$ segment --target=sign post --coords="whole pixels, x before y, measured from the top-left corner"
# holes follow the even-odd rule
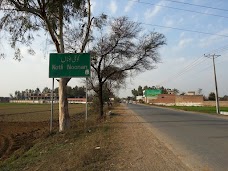
[[[52,130],[53,110],[53,100],[54,82],[54,78],[76,78],[74,77],[82,78],[86,78],[86,109],[85,120],[87,120],[87,94],[87,78],[90,77],[91,65],[90,53],[75,53],[77,54],[69,53],[62,53],[64,54],[58,53],[50,53],[49,62],[49,78],[53,78],[52,89],[51,106],[51,110],[50,129],[50,133]]]
[[[53,119],[53,100],[54,86],[54,78],[52,78],[52,85],[51,98],[51,111],[50,124],[50,132],[52,132],[52,129],[53,125],[52,127]]]
[[[88,82],[87,84],[87,77],[86,79],[86,110],[85,119],[87,122],[88,114],[88,84],[87,86]]]
[[[88,53],[76,54],[66,53],[62,54],[58,53],[52,53],[50,54],[49,65],[49,78],[64,78],[79,77],[83,78],[84,77],[90,77],[90,54]]]

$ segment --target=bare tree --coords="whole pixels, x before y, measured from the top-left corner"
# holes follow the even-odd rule
[[[120,86],[129,75],[129,71],[138,73],[155,68],[155,64],[160,61],[158,50],[161,46],[165,44],[165,35],[155,32],[151,32],[147,34],[142,34],[142,29],[140,24],[130,21],[125,17],[121,17],[112,20],[109,22],[101,24],[99,28],[100,35],[94,38],[93,43],[91,47],[91,52],[92,59],[91,63],[92,69],[92,76],[89,82],[92,89],[98,94],[100,104],[99,109],[101,119],[104,117],[103,105],[104,107],[103,96],[103,87],[106,82],[110,80]]]
[[[0,7],[4,14],[0,21],[0,29],[5,31],[9,33],[11,47],[15,49],[15,59],[21,60],[22,56],[21,55],[20,46],[23,45],[28,46],[28,52],[34,55],[34,51],[31,48],[31,44],[34,39],[34,32],[42,29],[50,35],[51,41],[54,45],[57,53],[65,53],[65,45],[66,43],[68,30],[71,30],[71,26],[73,25],[72,21],[78,23],[78,30],[73,30],[81,36],[74,39],[80,46],[77,52],[83,52],[86,46],[90,32],[91,20],[90,0],[22,0],[0,0]],[[59,130],[60,132],[70,127],[70,121],[68,108],[67,95],[67,84],[71,78],[61,78],[59,81]]]

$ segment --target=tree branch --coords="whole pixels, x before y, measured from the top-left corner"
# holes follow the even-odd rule
[[[94,18],[93,16],[91,20],[91,7],[90,0],[87,0],[88,6],[88,17],[86,31],[85,37],[80,50],[81,54],[83,52],[85,48],[88,41],[89,36],[92,22]]]

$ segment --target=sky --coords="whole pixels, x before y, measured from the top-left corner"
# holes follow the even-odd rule
[[[137,89],[139,85],[143,86],[163,86],[166,88],[175,88],[181,92],[195,91],[197,92],[199,88],[202,89],[202,93],[207,96],[210,92],[214,92],[215,88],[213,72],[213,66],[212,59],[204,56],[210,54],[220,55],[215,59],[219,96],[228,95],[228,78],[227,76],[228,66],[228,1],[224,0],[131,0],[92,0],[92,12],[94,16],[104,13],[111,17],[126,16],[133,21],[140,23],[145,32],[154,31],[164,34],[168,44],[159,49],[161,61],[154,70],[147,71],[134,76],[127,79],[126,85],[116,93],[121,97],[132,96],[131,89]],[[36,55],[29,55],[23,46],[21,50],[24,57],[20,62],[13,59],[13,51],[9,46],[7,41],[1,40],[0,51],[7,54],[6,59],[0,59],[0,72],[1,76],[0,87],[0,97],[6,97],[13,93],[17,90],[21,91],[27,89],[36,89],[38,86],[42,91],[43,87],[52,87],[52,81],[48,76],[49,59],[48,55],[51,50],[44,34],[40,33],[37,39],[33,44]],[[83,79],[77,78],[73,78],[68,85],[73,86],[82,86]],[[0,39],[3,33],[0,32]],[[58,85],[55,80],[55,87]]]

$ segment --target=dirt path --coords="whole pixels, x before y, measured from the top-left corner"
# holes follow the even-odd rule
[[[116,126],[115,135],[118,141],[119,149],[118,154],[114,162],[116,170],[131,170],[139,171],[137,170],[149,171],[154,170],[158,171],[159,170],[163,171],[174,170],[189,170],[189,168],[183,164],[181,160],[176,156],[161,142],[154,136],[153,131],[149,126],[145,123],[135,114],[122,105],[112,112],[119,115],[113,118],[113,122]]]

